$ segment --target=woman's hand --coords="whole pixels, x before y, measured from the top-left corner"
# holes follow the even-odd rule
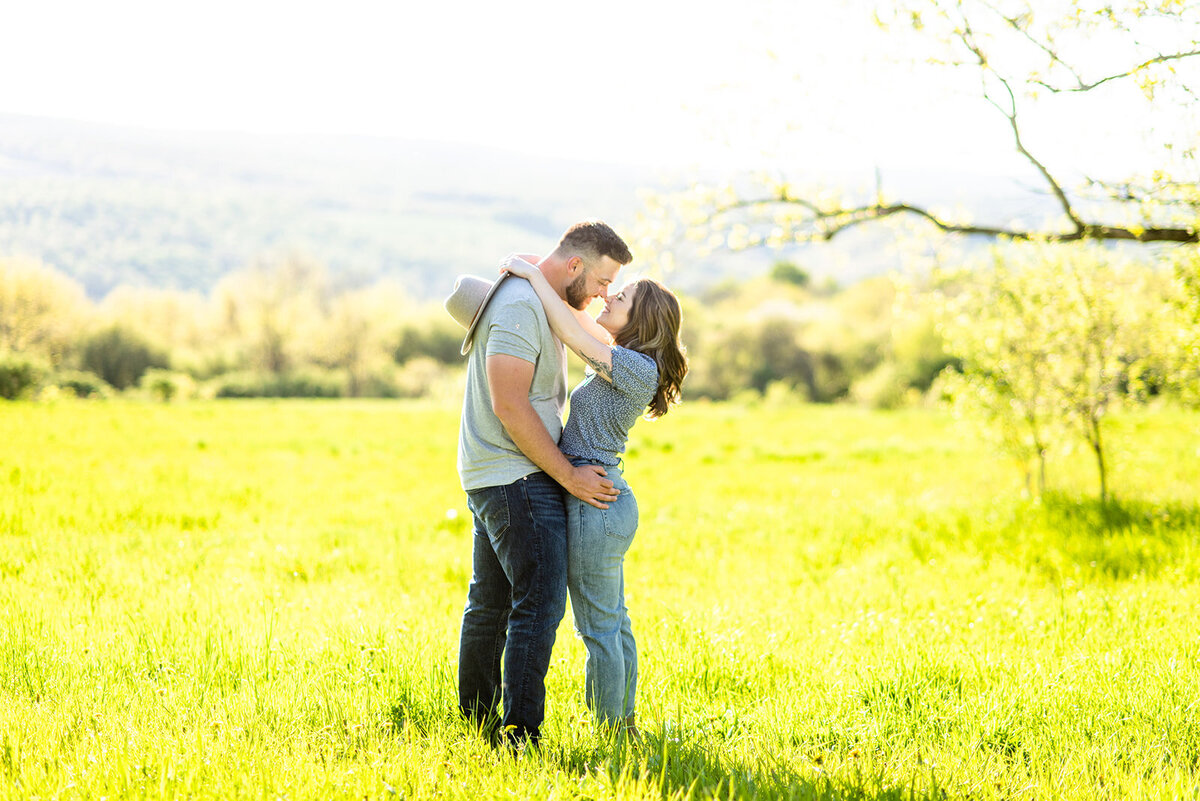
[[[515,254],[511,254],[502,261],[500,269],[501,272],[508,272],[516,276],[528,279],[533,273],[538,271],[538,268],[523,257]]]

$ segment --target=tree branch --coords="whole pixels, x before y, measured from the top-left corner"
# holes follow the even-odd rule
[[[1141,204],[1152,198],[1156,198],[1167,195],[1167,201],[1173,205],[1195,209],[1200,209],[1200,195],[1196,194],[1196,184],[1188,182],[1163,180],[1154,185],[1138,185],[1131,181],[1121,182],[1112,182],[1084,176],[1087,187],[1101,190],[1105,199],[1116,202]],[[1173,192],[1175,196],[1169,196]]]
[[[1056,64],[1066,71],[1075,80],[1075,85],[1066,87],[1058,86],[1036,79],[1029,79],[1030,83],[1040,86],[1054,93],[1073,92],[1087,92],[1111,81],[1127,78],[1152,65],[1199,56],[1200,50],[1196,50],[1166,54],[1161,53],[1130,68],[1087,83],[1073,66],[1060,56],[1052,40],[1043,41],[1034,36],[1021,22],[1021,18],[1007,15],[987,0],[981,0],[981,5],[990,11],[1028,42],[1048,56],[1052,64]],[[1131,34],[1126,26],[1118,25],[1119,28]]]
[[[1004,108],[991,97],[985,84],[983,97],[1007,118],[1014,137],[1016,148],[1039,172],[1043,177],[1061,206],[1065,214],[1075,227],[1077,233],[1082,231],[1085,225],[1075,212],[1070,201],[1062,187],[1040,160],[1033,156],[1023,143],[1017,117],[1017,108],[1016,97],[1008,80],[994,69],[980,47],[975,41],[972,30],[968,22],[964,18],[964,25],[958,35],[965,47],[976,56],[980,70],[984,75],[990,74],[1000,82],[1008,96],[1008,110]]]
[[[709,216],[709,220],[744,209],[763,208],[778,205],[795,205],[812,213],[813,234],[809,237],[798,237],[797,241],[817,239],[829,241],[842,232],[859,225],[897,215],[910,214],[924,219],[945,233],[977,235],[1026,241],[1031,240],[1058,242],[1071,242],[1087,240],[1131,241],[1144,243],[1163,242],[1190,244],[1200,243],[1200,231],[1183,227],[1154,227],[1138,228],[1082,223],[1075,230],[1063,232],[1045,232],[1006,227],[959,224],[945,220],[923,207],[907,203],[877,203],[855,207],[823,209],[810,200],[791,197],[786,192],[776,196],[741,200],[719,207]]]
[[[1053,93],[1074,92],[1084,92],[1089,91],[1111,81],[1127,78],[1152,65],[1199,56],[1200,50],[1168,54],[1161,54],[1147,60],[1127,70],[1090,82],[1084,82],[1074,71],[1070,70],[1078,82],[1076,86],[1060,87],[1038,80],[1031,81]],[[1054,56],[1056,61],[1066,67],[1064,62]]]
[[[1050,45],[1038,39],[1020,24],[1019,18],[1007,16],[992,4],[988,2],[982,2],[983,6],[991,11],[1021,36],[1048,56],[1052,63],[1056,63],[1072,75],[1079,84],[1083,85],[1083,79],[1073,67],[1062,59]]]
[[[749,225],[749,236],[738,230],[739,242],[729,241],[732,249],[773,244],[777,241],[800,242],[827,241],[856,226],[896,216],[913,216],[948,234],[984,236],[997,239],[1055,242],[1114,241],[1200,245],[1200,218],[1192,212],[1200,207],[1200,188],[1194,181],[1176,182],[1158,171],[1145,187],[1132,182],[1119,185],[1094,180],[1070,196],[1048,167],[1025,146],[1015,86],[1036,84],[1055,91],[1085,92],[1112,81],[1122,80],[1152,66],[1200,56],[1200,50],[1157,55],[1137,65],[1089,83],[1059,53],[1054,35],[1032,32],[1025,16],[1005,16],[992,0],[976,1],[1049,57],[1055,76],[1070,75],[1079,86],[1060,89],[1032,78],[1020,78],[1000,73],[985,54],[986,41],[978,37],[962,0],[924,0],[952,30],[955,64],[977,68],[983,97],[1007,119],[1017,152],[1033,166],[1067,220],[1042,231],[1015,221],[1007,226],[957,223],[911,202],[887,202],[881,193],[878,173],[874,195],[863,194],[850,204],[815,194],[807,198],[794,196],[786,184],[760,186],[761,195],[732,199],[724,205],[710,198],[705,202],[710,212],[697,226],[715,234],[726,221]],[[1095,220],[1106,215],[1101,211],[1093,211],[1086,201],[1095,200],[1100,187],[1116,202],[1145,204],[1141,221],[1117,219],[1118,224],[1108,225]],[[768,234],[768,212],[789,209],[776,224],[783,230]],[[1151,214],[1161,209],[1187,214],[1181,217]],[[1153,52],[1135,41],[1135,53]],[[1195,95],[1179,80],[1171,85]],[[1193,158],[1193,150],[1186,151],[1185,158]],[[1186,45],[1197,49],[1200,43]]]
[[[1016,103],[1015,96],[1008,82],[1003,77],[996,75],[1007,92],[1010,100],[1010,110],[1006,112],[995,102],[988,98],[1007,118],[1014,136],[1015,147],[1039,172],[1047,182],[1067,217],[1079,232],[1086,226],[1074,210],[1071,203],[1062,187],[1045,166],[1024,145],[1017,120]]]

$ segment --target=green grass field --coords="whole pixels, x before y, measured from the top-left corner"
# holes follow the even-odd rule
[[[753,408],[686,404],[663,420],[637,426],[625,472],[639,498],[642,524],[627,564],[628,598],[640,647],[640,746],[614,742],[593,729],[582,701],[582,648],[565,619],[551,667],[544,749],[517,759],[491,749],[455,715],[457,634],[469,571],[469,518],[454,468],[457,410],[391,402],[218,402],[177,405],[57,402],[0,406],[0,797],[59,799],[151,797],[300,799],[317,798],[1181,798],[1200,794],[1200,510],[1200,416],[1170,410],[1127,415],[1113,422],[1115,507],[1097,507],[1091,466],[1081,453],[1051,463],[1055,494],[1038,503],[1021,497],[1019,473],[973,431],[933,411],[869,412],[846,407]]]

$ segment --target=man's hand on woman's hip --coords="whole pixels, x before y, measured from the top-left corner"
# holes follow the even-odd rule
[[[608,509],[608,504],[619,498],[619,492],[614,489],[614,482],[606,478],[606,473],[600,465],[586,464],[573,467],[570,475],[564,486],[573,496],[591,505],[601,509]]]

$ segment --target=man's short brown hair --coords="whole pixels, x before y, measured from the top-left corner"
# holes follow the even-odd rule
[[[589,220],[574,224],[564,233],[558,246],[558,252],[569,255],[580,255],[592,260],[607,256],[621,265],[629,264],[633,257],[627,245],[610,226],[600,220]]]

